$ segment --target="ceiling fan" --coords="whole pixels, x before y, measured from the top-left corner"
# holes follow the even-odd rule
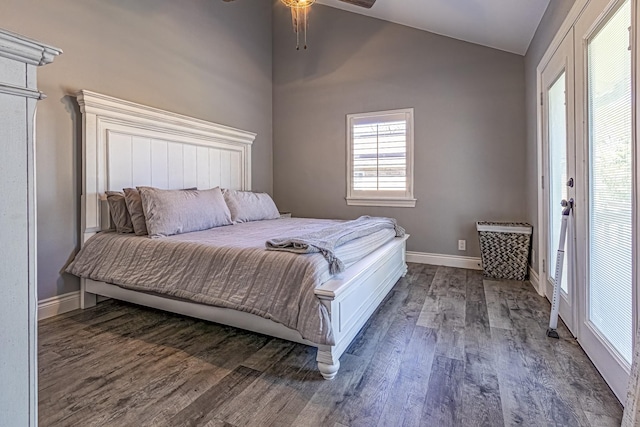
[[[369,9],[373,6],[376,0],[340,0],[340,1],[357,6],[363,7]],[[300,7],[308,7],[315,2],[315,0],[297,1],[286,1],[282,0],[287,6],[292,7],[288,4],[291,3],[300,4]],[[235,0],[222,0],[225,2],[230,2]],[[306,6],[301,5],[306,4]]]
[[[281,0],[285,5],[291,9],[292,19],[294,31],[296,33],[297,43],[296,49],[300,50],[300,35],[302,32],[304,39],[304,49],[307,49],[306,38],[307,40],[308,18],[308,12],[312,4],[314,4],[316,0]],[[357,6],[369,9],[373,6],[376,0],[340,0],[340,1]],[[235,1],[233,0],[222,0],[226,2]]]
[[[362,7],[369,9],[373,6],[376,1],[377,0],[340,0],[340,1]]]

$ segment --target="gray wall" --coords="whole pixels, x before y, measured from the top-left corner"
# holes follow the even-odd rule
[[[324,6],[316,5],[311,12],[308,51],[296,51],[289,12],[283,8],[275,6],[273,19],[274,67],[274,193],[279,209],[292,211],[296,216],[350,218],[368,214],[396,217],[412,236],[408,244],[409,250],[445,254],[479,256],[475,220],[526,220],[525,169],[525,102],[523,57]],[[348,207],[345,202],[346,182],[345,114],[391,109],[415,107],[415,194],[418,200],[416,208],[382,208]],[[467,239],[468,251],[457,250],[457,239]]]
[[[42,299],[78,289],[79,280],[60,272],[78,247],[80,222],[79,211],[81,164],[79,111],[73,94],[80,89],[87,89],[215,122],[256,132],[258,136],[253,147],[253,185],[256,190],[272,191],[272,53],[271,30],[272,4],[261,0],[243,0],[228,4],[218,0],[46,0],[2,0],[0,7],[0,27],[17,32],[63,49],[65,53],[52,64],[39,70],[39,86],[49,97],[39,104],[37,120],[38,240],[39,298]]]
[[[542,58],[574,3],[575,0],[551,0],[525,56],[526,102],[527,133],[526,146],[526,171],[527,221],[534,226],[533,247],[537,256],[539,254],[537,232],[538,234],[538,206],[537,199],[538,183],[537,160],[537,105],[539,98],[537,91],[537,67]],[[538,271],[538,260],[534,259],[532,263],[533,270]]]

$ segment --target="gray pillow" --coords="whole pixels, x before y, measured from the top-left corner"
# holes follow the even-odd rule
[[[266,193],[258,193],[247,191],[225,190],[224,197],[231,214],[231,218],[234,223],[239,223],[262,220],[275,219],[280,218],[280,214],[275,204],[270,196]]]
[[[117,233],[133,233],[134,231],[131,217],[128,211],[124,193],[122,192],[107,191],[106,193],[109,209],[113,224],[115,226]]]
[[[216,227],[232,224],[230,213],[219,187],[208,190],[165,190],[149,187],[138,187],[146,220],[146,227],[151,237],[159,237],[209,229]]]
[[[128,188],[124,188],[124,193],[127,209],[131,218],[133,229],[136,235],[140,236],[148,234],[146,224],[142,203],[138,189]]]

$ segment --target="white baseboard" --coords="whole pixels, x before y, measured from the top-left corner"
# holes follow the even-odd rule
[[[540,287],[539,275],[538,274],[530,265],[529,267],[529,280],[536,291],[538,293],[541,295],[544,295]]]
[[[81,308],[80,307],[80,290],[45,299],[38,302],[38,320],[42,320],[61,314]]]
[[[480,258],[459,256],[451,255],[426,253],[407,251],[406,256],[407,262],[435,265],[478,270],[482,270]]]

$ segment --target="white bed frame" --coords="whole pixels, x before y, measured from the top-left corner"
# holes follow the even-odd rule
[[[83,90],[76,95],[83,117],[83,175],[82,220],[83,242],[96,233],[109,227],[109,214],[104,198],[105,191],[145,185],[163,188],[209,188],[218,186],[249,191],[251,183],[251,146],[256,134],[192,118]],[[360,330],[400,277],[404,276],[407,270],[405,256],[407,234],[404,238],[396,238],[316,289],[315,293],[328,310],[336,344],[332,346],[319,344],[303,339],[299,332],[280,324],[249,313],[167,298],[130,290],[111,284],[85,279],[81,281],[81,307],[86,308],[96,305],[97,295],[117,299],[244,329],[316,347],[318,368],[325,379],[334,379],[340,367],[339,359]]]

